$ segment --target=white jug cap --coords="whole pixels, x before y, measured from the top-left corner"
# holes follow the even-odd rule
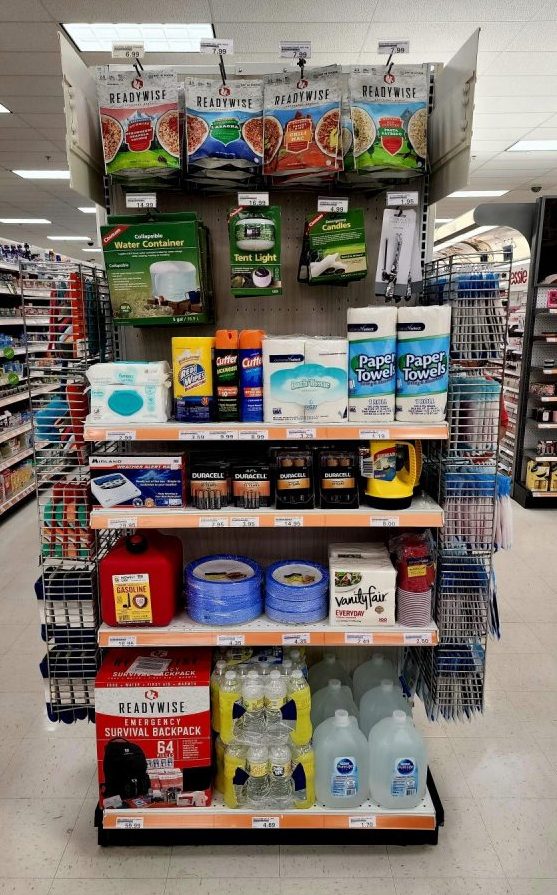
[[[392,680],[388,679],[382,679],[380,685],[382,690],[392,690],[394,687],[394,683]]]
[[[341,684],[340,680],[334,678],[329,680],[328,685],[330,688],[335,689],[340,689],[341,685]]]
[[[329,664],[333,664],[335,662],[336,658],[335,654],[331,652],[328,652],[324,654],[323,658],[325,662]]]
[[[397,710],[393,711],[393,716],[392,716],[397,723],[406,723],[407,717],[406,713],[404,711],[400,710]]]
[[[348,726],[350,723],[350,719],[347,711],[340,709],[335,711],[335,715],[334,722],[336,726]]]

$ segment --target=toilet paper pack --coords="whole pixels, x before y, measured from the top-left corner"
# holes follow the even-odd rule
[[[298,371],[298,385],[302,385],[301,380],[307,374],[307,383],[300,389],[305,395],[305,407],[304,418],[306,422],[325,423],[323,422],[340,423],[347,420],[348,361],[347,340],[334,338],[306,339],[305,352],[305,370]]]
[[[424,421],[431,422],[444,421],[446,411],[449,368],[451,307],[445,306],[429,306],[403,307],[398,309],[397,337],[396,420],[404,422]]]
[[[263,372],[264,422],[303,422],[305,409],[301,396],[298,390],[292,388],[292,373],[304,363],[305,357],[305,339],[299,336],[265,337],[262,342]]]

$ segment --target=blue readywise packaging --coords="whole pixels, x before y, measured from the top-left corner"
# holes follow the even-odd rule
[[[195,168],[211,168],[223,163],[234,168],[246,168],[259,167],[263,160],[263,82],[258,80],[232,80],[223,85],[221,78],[209,79],[199,79],[191,78],[186,81],[186,133],[188,170]]]
[[[92,502],[105,508],[128,507],[144,507],[148,508],[171,507],[181,507],[185,505],[185,460],[183,455],[147,456],[124,456],[96,455],[89,458],[90,467]]]

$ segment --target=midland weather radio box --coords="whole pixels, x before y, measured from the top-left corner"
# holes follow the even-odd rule
[[[101,808],[203,807],[210,804],[212,779],[210,704],[209,686],[212,652],[207,649],[151,649],[114,649],[109,652],[97,675],[95,686],[97,757]]]
[[[126,507],[143,507],[156,508],[181,507],[185,505],[185,460],[183,454],[158,456],[131,456],[93,455],[89,459],[93,505],[99,505],[105,508]]]

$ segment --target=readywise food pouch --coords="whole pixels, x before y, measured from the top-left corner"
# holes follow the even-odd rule
[[[224,165],[239,168],[261,167],[263,159],[263,82],[259,80],[248,80],[228,81],[224,85],[220,79],[197,79],[191,78],[186,81],[186,119],[187,161],[188,169],[218,167]]]
[[[178,95],[178,84],[176,72],[168,68],[143,71],[139,75],[134,71],[112,71],[106,66],[97,68],[97,90],[106,173],[121,179],[142,179],[177,176],[180,168],[180,129]]]
[[[266,80],[264,90],[264,173],[278,177],[296,173],[321,172],[333,172],[342,170],[342,152],[340,148],[340,87],[339,70],[337,65],[305,71],[303,78],[298,74],[278,76]]]
[[[384,66],[355,68],[350,76],[350,93],[355,167],[358,172],[366,172],[373,169],[398,170],[410,176],[425,172],[427,152],[427,125],[428,73],[427,66],[395,66],[389,72]]]

